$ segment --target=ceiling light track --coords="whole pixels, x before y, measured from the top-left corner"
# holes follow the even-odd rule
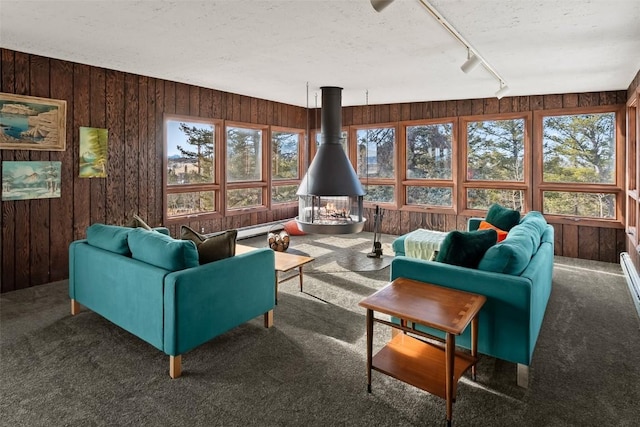
[[[509,89],[505,81],[495,69],[481,55],[428,1],[424,0],[417,0],[438,22],[442,26],[467,49],[468,55],[468,60],[461,66],[462,72],[469,73],[480,64],[497,80],[500,86],[495,95],[499,99],[508,93]],[[395,0],[370,0],[373,8],[379,13]]]

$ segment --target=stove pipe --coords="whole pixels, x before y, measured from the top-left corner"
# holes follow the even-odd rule
[[[354,170],[341,145],[342,124],[341,107],[341,87],[321,87],[322,93],[321,124],[321,141],[316,154],[310,165],[297,191],[297,195],[302,196],[310,195],[315,196],[364,196],[365,192]]]

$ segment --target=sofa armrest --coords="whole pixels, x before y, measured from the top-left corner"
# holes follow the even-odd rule
[[[165,319],[164,328],[164,352],[170,355],[179,355],[231,329],[273,309],[275,305],[275,258],[272,250],[264,248],[188,269],[170,273],[165,277],[164,302]]]

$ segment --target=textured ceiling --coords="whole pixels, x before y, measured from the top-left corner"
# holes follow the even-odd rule
[[[0,0],[0,43],[1,47],[297,105],[315,107],[319,86],[342,86],[344,105],[363,105],[372,104],[493,97],[500,84],[483,67],[465,75],[459,68],[467,56],[466,48],[446,31],[417,0],[397,0],[379,14],[367,0],[312,0],[102,1],[32,1]],[[626,89],[640,68],[640,6],[638,0],[433,0],[429,1],[508,83],[511,95],[583,92]]]

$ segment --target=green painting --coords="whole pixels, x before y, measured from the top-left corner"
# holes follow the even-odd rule
[[[61,162],[57,161],[2,161],[2,201],[38,199],[45,198],[61,198],[60,186],[61,182]]]
[[[80,154],[79,177],[84,178],[107,178],[108,143],[108,129],[85,127],[80,127]]]

